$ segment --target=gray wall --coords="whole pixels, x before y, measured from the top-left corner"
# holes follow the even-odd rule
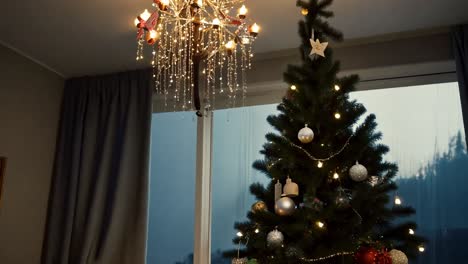
[[[47,202],[52,169],[55,144],[62,90],[64,82],[62,78],[27,59],[0,45],[0,155],[8,158],[2,198],[0,204],[0,264],[34,264],[39,263],[46,215]]]
[[[449,28],[437,28],[433,29],[398,33],[361,39],[347,40],[342,43],[330,43],[329,47],[333,48],[335,59],[340,60],[341,66],[341,75],[354,74],[359,74],[361,79],[357,89],[361,90],[400,87],[433,83],[456,81],[455,66],[451,46]],[[289,64],[297,64],[300,60],[298,48],[290,49],[258,54],[254,57],[253,68],[248,73],[248,83],[249,89],[247,94],[246,105],[270,104],[280,102],[288,86],[283,81],[283,74]],[[164,97],[155,95],[153,112],[165,112],[174,110],[164,108]],[[215,109],[226,108],[226,98],[217,98]]]

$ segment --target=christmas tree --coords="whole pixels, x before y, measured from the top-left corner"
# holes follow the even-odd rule
[[[299,22],[299,33],[302,40],[300,47],[302,65],[289,65],[283,77],[288,85],[288,92],[277,108],[280,113],[267,119],[277,132],[266,134],[267,141],[261,152],[264,156],[263,160],[256,161],[253,166],[272,180],[268,187],[254,183],[249,190],[258,200],[248,214],[248,221],[235,224],[238,232],[234,242],[244,247],[225,254],[234,258],[232,263],[266,263],[270,264],[301,263],[406,263],[424,249],[424,239],[417,235],[415,222],[405,222],[404,218],[415,213],[412,208],[402,205],[401,200],[396,194],[397,187],[392,180],[397,174],[397,165],[382,158],[390,149],[379,142],[382,136],[376,129],[377,124],[375,115],[365,115],[366,110],[363,105],[349,99],[348,93],[354,90],[359,76],[337,77],[341,65],[334,58],[327,40],[342,41],[342,34],[325,21],[334,15],[328,8],[333,0],[299,0],[297,4],[305,18]]]

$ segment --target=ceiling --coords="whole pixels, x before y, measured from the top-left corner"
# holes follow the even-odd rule
[[[41,63],[65,77],[99,74],[145,67],[147,63],[139,64],[135,62],[136,49],[134,19],[143,9],[151,6],[151,0],[81,0],[77,1],[65,0],[23,0],[21,1],[3,1],[0,11],[0,42]],[[438,27],[468,22],[468,1],[464,0],[336,0],[334,5],[335,17],[330,23],[344,32],[346,39],[369,37],[385,34]],[[263,27],[255,46],[256,52],[265,52],[296,47],[298,43],[297,30],[297,22],[300,18],[299,11],[295,5],[295,0],[245,0],[252,19],[258,22]]]

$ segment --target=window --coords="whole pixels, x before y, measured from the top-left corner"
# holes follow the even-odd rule
[[[195,160],[196,138],[197,129],[193,113],[186,112],[182,113],[169,113],[153,114],[152,121],[150,181],[149,226],[147,264],[160,264],[191,263],[193,249],[194,235]]]
[[[466,198],[468,190],[465,186],[468,184],[468,158],[464,140],[465,136],[458,87],[458,83],[444,83],[439,84],[359,92],[353,93],[352,97],[363,103],[369,111],[376,113],[379,126],[384,135],[383,142],[391,147],[387,159],[398,163],[400,170],[399,177],[396,181],[399,186],[398,196],[402,199],[404,203],[414,207],[417,212],[413,218],[419,227],[418,231],[430,241],[426,246],[426,252],[414,263],[427,264],[458,263],[465,263],[468,257],[468,253],[463,247],[468,241],[468,223],[466,219],[468,208],[468,202]]]
[[[215,111],[214,116],[213,139],[213,164],[212,187],[212,264],[219,264],[230,263],[230,261],[222,258],[222,251],[235,248],[231,243],[234,236],[234,222],[246,219],[246,214],[255,200],[249,191],[249,186],[255,182],[267,183],[268,179],[262,174],[252,168],[252,163],[257,159],[261,158],[259,152],[265,141],[265,133],[273,131],[265,119],[269,114],[275,113],[276,105],[257,106]]]
[[[418,211],[413,219],[419,224],[418,232],[427,237],[430,241],[426,246],[426,252],[414,264],[464,263],[468,256],[468,252],[463,247],[468,241],[468,225],[465,215],[468,208],[467,193],[468,157],[464,143],[464,130],[457,82],[439,84],[354,92],[349,96],[364,104],[370,113],[376,113],[378,128],[383,134],[382,142],[391,148],[385,159],[398,163],[400,172],[396,180],[400,188],[396,195]],[[190,255],[193,251],[193,236],[195,168],[196,122],[192,113],[171,113],[153,115],[153,132],[151,173],[150,232],[149,236],[148,263],[192,264]],[[222,257],[222,251],[236,249],[231,240],[235,234],[234,225],[235,221],[243,221],[254,200],[249,191],[250,184],[254,182],[268,183],[268,178],[253,169],[251,164],[257,159],[262,158],[258,151],[265,142],[265,134],[273,130],[265,120],[268,115],[276,113],[276,104],[215,111],[213,125],[212,204],[212,230],[211,251],[213,264],[225,264],[231,261]]]

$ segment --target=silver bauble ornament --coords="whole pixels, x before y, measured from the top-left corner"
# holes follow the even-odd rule
[[[293,182],[292,181],[288,176],[286,183],[283,189],[283,195],[287,197],[295,197],[299,195],[299,188],[297,184]]]
[[[293,200],[288,197],[281,197],[275,204],[275,213],[281,216],[288,216],[294,213],[295,208],[295,204]]]
[[[389,254],[392,260],[392,264],[408,264],[408,259],[404,252],[394,249],[390,251]]]
[[[356,161],[356,165],[352,166],[349,171],[349,176],[350,174],[351,179],[357,182],[361,182],[367,179],[368,175],[368,172],[366,168],[362,165],[357,162]]]
[[[234,258],[231,263],[234,264],[247,264],[248,260],[247,258]]]
[[[251,208],[251,211],[254,212],[267,211],[268,209],[266,203],[262,201],[257,201],[259,202],[254,203]]]
[[[312,141],[314,137],[314,132],[309,128],[307,124],[306,123],[305,127],[300,130],[298,134],[298,138],[302,143],[306,144],[312,142]]]
[[[280,247],[283,245],[284,237],[282,233],[276,229],[268,233],[267,238],[267,246],[271,248],[275,248]]]

